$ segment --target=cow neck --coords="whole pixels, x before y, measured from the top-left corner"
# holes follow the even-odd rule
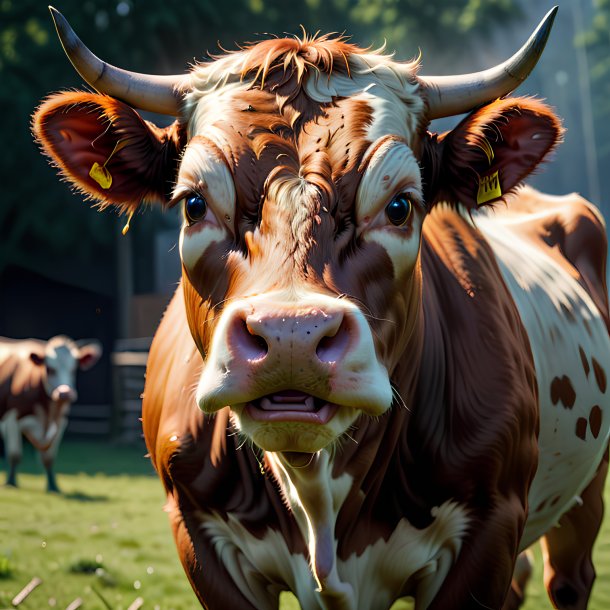
[[[352,477],[352,486],[338,514],[336,525],[336,536],[341,541],[337,555],[344,560],[354,553],[359,554],[379,539],[387,539],[401,519],[405,518],[412,524],[423,527],[430,522],[429,510],[419,502],[416,494],[412,491],[407,472],[413,462],[408,445],[408,431],[415,407],[415,397],[419,380],[424,341],[424,321],[421,294],[420,274],[417,273],[413,283],[408,311],[409,319],[414,321],[392,374],[392,381],[395,388],[395,397],[393,407],[380,418],[360,417],[351,435],[353,442],[345,444],[334,454],[332,477],[338,477],[339,473],[346,472]]]
[[[292,510],[301,533],[307,542],[312,572],[318,586],[320,596],[332,603],[329,607],[346,610],[355,608],[355,597],[351,585],[341,581],[337,569],[337,541],[335,535],[335,525],[338,512],[349,492],[352,478],[346,473],[338,479],[332,478],[332,465],[331,454],[327,449],[314,454],[304,455],[273,453],[266,454],[268,464],[279,482],[285,498]]]

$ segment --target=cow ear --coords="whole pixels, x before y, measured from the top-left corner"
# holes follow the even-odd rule
[[[31,361],[37,366],[41,366],[44,365],[45,361],[44,355],[37,352],[31,352],[29,356]]]
[[[178,122],[164,129],[142,119],[132,107],[109,96],[80,92],[65,92],[52,95],[40,105],[33,116],[32,127],[34,135],[44,151],[66,179],[83,194],[98,201],[101,208],[113,204],[123,211],[133,212],[143,202],[168,203],[185,137],[185,131]]]
[[[76,342],[79,350],[78,360],[80,369],[84,371],[89,369],[97,363],[102,354],[102,346],[97,340],[83,340]]]
[[[509,98],[497,100],[471,113],[453,130],[439,137],[430,136],[425,140],[422,161],[423,177],[429,204],[442,200],[455,204],[460,203],[470,210],[482,205],[489,205],[501,200],[535,169],[561,140],[563,131],[560,121],[548,106],[533,98]]]

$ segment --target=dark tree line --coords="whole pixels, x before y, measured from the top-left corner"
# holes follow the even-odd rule
[[[498,28],[518,20],[521,14],[513,0],[306,0],[289,3],[284,0],[61,0],[58,6],[87,45],[107,61],[135,71],[164,73],[183,72],[191,61],[204,59],[207,52],[219,53],[218,43],[233,50],[236,42],[256,40],[265,34],[299,33],[301,24],[309,33],[319,30],[350,33],[358,44],[380,46],[386,39],[388,50],[396,49],[404,60],[417,55],[419,48],[449,57],[466,49],[474,39],[489,38]],[[29,130],[30,116],[40,98],[57,89],[82,87],[82,83],[65,58],[44,2],[29,0],[0,0],[0,111],[4,148],[0,172],[0,274],[7,265],[14,264],[57,275],[58,266],[69,276],[72,269],[93,269],[101,275],[112,271],[111,254],[118,223],[112,214],[94,214],[61,184],[34,146]],[[134,222],[136,235],[164,222],[162,215]]]

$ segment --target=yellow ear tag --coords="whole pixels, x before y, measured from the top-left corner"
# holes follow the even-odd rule
[[[129,140],[119,140],[115,145],[113,150],[102,166],[98,162],[94,162],[89,172],[89,176],[97,182],[102,188],[106,190],[110,188],[113,180],[112,176],[106,167],[113,156],[116,153],[126,146],[129,142]]]
[[[105,166],[101,166],[98,162],[94,162],[89,172],[89,176],[99,184],[102,188],[107,190],[111,187],[112,183],[112,177],[110,173]]]
[[[502,197],[502,192],[499,179],[498,171],[497,171],[487,176],[483,176],[479,178],[479,186],[477,196],[477,204],[481,205],[490,201]]]

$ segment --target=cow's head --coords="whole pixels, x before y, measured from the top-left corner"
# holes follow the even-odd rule
[[[45,371],[42,377],[45,391],[52,401],[58,403],[72,403],[77,399],[76,382],[76,369],[86,370],[93,366],[100,358],[102,350],[100,343],[96,341],[74,341],[68,337],[61,335],[49,339],[43,350],[30,352],[30,359],[35,366],[44,367]]]
[[[158,201],[166,207],[180,206],[184,219],[180,237],[184,297],[190,330],[205,362],[195,397],[201,409],[210,414],[230,405],[237,426],[261,448],[272,451],[316,452],[343,437],[359,416],[378,417],[389,409],[417,362],[421,293],[419,254],[422,228],[426,215],[439,200],[471,209],[503,199],[551,150],[560,137],[560,124],[547,107],[533,99],[499,99],[525,78],[540,56],[554,16],[552,11],[522,49],[506,63],[481,73],[455,77],[420,77],[415,63],[399,63],[382,54],[362,50],[336,37],[270,39],[195,68],[185,77],[152,77],[120,71],[90,54],[59,14],[54,14],[61,39],[76,69],[100,94],[71,92],[54,95],[42,104],[34,118],[34,132],[47,153],[69,181],[87,196],[132,214],[143,201]],[[451,132],[440,137],[426,132],[430,119],[467,112],[477,107]],[[131,106],[179,116],[173,125],[163,130],[143,120]]]

